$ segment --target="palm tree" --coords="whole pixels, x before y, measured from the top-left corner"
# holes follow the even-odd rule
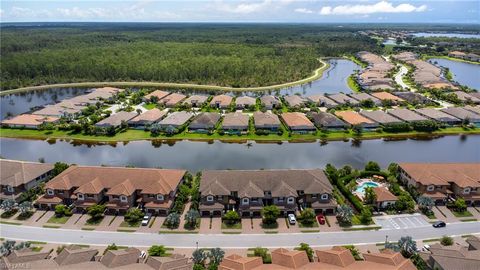
[[[419,206],[419,208],[423,210],[427,210],[430,212],[432,208],[435,204],[432,198],[431,197],[421,196],[417,199],[417,202]]]
[[[0,205],[0,209],[4,210],[6,212],[10,212],[14,210],[17,205],[17,203],[12,199],[5,199]]]
[[[210,264],[217,265],[219,265],[223,259],[225,254],[225,252],[220,248],[214,248],[210,250],[209,256]]]
[[[399,239],[398,244],[399,247],[401,252],[404,257],[411,257],[416,251],[416,243],[412,238],[411,236],[404,236]]]
[[[25,216],[29,214],[32,208],[32,203],[29,201],[24,201],[18,205],[18,208],[20,212],[20,216]]]
[[[350,206],[346,205],[341,205],[337,206],[337,219],[338,219],[340,223],[351,224],[353,215],[353,210]]]
[[[0,247],[0,256],[2,256],[2,257],[10,255],[13,250],[18,250],[30,247],[31,243],[29,242],[21,242],[20,244],[16,245],[16,241],[6,240]]]

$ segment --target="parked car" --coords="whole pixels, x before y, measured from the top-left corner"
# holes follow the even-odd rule
[[[422,251],[429,251],[430,249],[430,245],[426,244],[422,247]]]
[[[434,223],[431,225],[435,228],[437,228],[446,227],[446,223],[442,221],[438,221]]]
[[[295,225],[296,223],[296,218],[294,214],[288,214],[288,220],[290,225]]]
[[[325,217],[321,214],[319,215],[317,215],[317,219],[320,225],[324,225],[326,221],[325,222]]]
[[[143,219],[141,225],[143,226],[147,226],[149,223],[149,221],[151,217],[151,215],[147,214],[143,217]]]

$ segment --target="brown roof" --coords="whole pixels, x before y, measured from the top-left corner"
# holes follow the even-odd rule
[[[423,108],[419,109],[414,110],[420,114],[424,116],[438,121],[445,122],[459,122],[461,121],[457,118],[439,110],[432,108]]]
[[[336,116],[341,117],[341,119],[352,125],[363,124],[374,124],[374,122],[369,119],[365,117],[364,117],[358,113],[353,111],[336,111],[335,114]]]
[[[480,250],[472,249],[462,245],[443,246],[439,244],[432,244],[428,253],[422,253],[422,257],[426,257],[426,261],[430,267],[438,266],[445,270],[475,270],[480,269]]]
[[[239,255],[235,254],[232,254],[232,255],[225,257],[222,261],[219,266],[219,270],[249,270],[254,269],[264,264],[261,257],[243,257]]]
[[[334,101],[339,104],[345,104],[350,103],[348,104],[356,105],[360,102],[342,93],[337,93],[339,94],[333,94],[326,96],[330,99]]]
[[[287,126],[292,127],[309,127],[314,128],[314,124],[305,116],[305,114],[297,112],[286,112],[288,113],[283,113],[282,112],[281,117]]]
[[[398,109],[388,110],[387,112],[392,115],[404,121],[410,122],[419,121],[423,121],[428,120],[428,119],[421,115],[413,111],[406,109],[400,108]]]
[[[470,101],[476,103],[480,103],[480,99],[474,96],[469,94],[462,91],[455,91],[454,93],[458,98],[459,100],[464,101]]]
[[[110,250],[105,253],[100,262],[107,267],[111,268],[116,267],[134,264],[138,262],[141,252],[139,249],[135,248],[128,248],[126,249],[114,250]]]
[[[480,115],[480,105],[473,106],[469,105],[468,105],[463,108],[469,111],[473,112]]]
[[[196,116],[192,121],[189,126],[190,129],[212,128],[214,128],[216,124],[217,124],[221,117],[222,116],[218,113],[212,112],[203,112]]]
[[[178,111],[170,114],[165,118],[159,122],[160,125],[167,126],[169,125],[180,126],[188,122],[193,116],[194,115],[190,112],[182,111]]]
[[[152,92],[151,93],[144,96],[145,99],[149,99],[153,96],[157,97],[158,99],[159,100],[160,100],[170,94],[171,93],[159,90],[156,90]]]
[[[38,177],[42,175],[51,171],[55,167],[51,164],[41,163],[21,161],[12,160],[0,159],[0,181],[1,185],[9,185],[15,187],[28,183]]]
[[[403,99],[387,92],[375,92],[371,94],[371,95],[381,100],[387,100],[400,101],[404,101]]]
[[[463,120],[468,119],[475,122],[480,121],[480,115],[477,114],[473,112],[460,107],[448,107],[450,108],[445,108],[441,110],[446,113],[455,117]]]
[[[221,106],[229,106],[231,103],[233,99],[231,96],[225,95],[221,94],[223,95],[218,95],[213,97],[210,103],[211,105],[215,105],[218,104]]]
[[[46,251],[42,252],[33,251],[30,249],[25,249],[21,250],[13,250],[11,254],[6,257],[8,261],[8,263],[14,264],[18,264],[31,262],[33,261],[45,259],[49,256],[51,252],[50,251]]]
[[[162,119],[166,114],[166,112],[158,109],[159,108],[156,108],[149,110],[139,115],[138,115],[129,121],[129,123],[133,123],[150,122],[156,122]]]
[[[202,179],[200,183],[200,192],[204,195],[230,195],[230,191],[237,191],[239,197],[264,197],[264,191],[271,191],[273,197],[282,197],[297,196],[297,190],[302,190],[308,194],[318,194],[331,193],[333,188],[323,171],[318,169],[311,170],[238,170],[232,171],[228,170],[202,171]]]
[[[2,121],[1,124],[10,125],[15,125],[34,126],[38,126],[44,123],[48,123],[55,122],[59,120],[59,118],[55,117],[48,117],[40,115],[26,114],[21,114]]]
[[[328,250],[316,251],[316,254],[318,258],[318,261],[324,263],[338,266],[343,267],[345,267],[355,262],[355,260],[349,250],[343,247],[333,247],[332,249]]]
[[[376,201],[379,202],[392,201],[396,201],[397,199],[397,197],[390,192],[386,187],[374,187],[373,190],[375,192],[376,196]]]
[[[388,114],[383,111],[378,110],[376,111],[361,111],[360,114],[374,121],[382,124],[395,123],[402,122],[402,121]]]
[[[281,265],[285,267],[294,268],[292,269],[297,269],[309,263],[309,260],[307,255],[305,251],[296,251],[298,250],[290,251],[288,250],[283,248],[279,248],[271,252],[272,262],[274,264]]]
[[[167,257],[163,257],[149,256],[145,264],[156,270],[183,270],[192,269],[193,267],[192,262],[189,262],[189,260],[185,255],[175,254],[170,255],[172,256]]]
[[[167,106],[174,106],[179,103],[186,98],[186,96],[182,94],[177,93],[173,93],[165,97],[159,101],[160,104],[164,104]]]
[[[123,121],[127,122],[138,115],[136,112],[132,112],[120,111],[120,112],[113,114],[110,116],[100,121],[95,124],[97,126],[120,126]]]
[[[85,248],[87,249],[81,248],[74,249],[66,248],[62,250],[62,252],[53,260],[60,266],[75,264],[86,262],[93,261],[98,252],[99,251],[95,249]]]
[[[303,98],[297,95],[292,95],[288,96],[284,96],[284,99],[287,104],[291,107],[299,106],[303,106],[306,100]]]
[[[224,128],[235,127],[248,127],[249,123],[249,116],[245,114],[236,112],[234,113],[229,113],[225,114],[222,124],[223,129]]]
[[[253,116],[255,125],[255,127],[261,128],[263,127],[280,126],[280,121],[277,115],[272,113],[254,112]]]
[[[167,194],[176,189],[186,171],[169,169],[170,170],[143,168],[102,167],[84,166],[73,165],[51,180],[46,185],[46,189],[68,190],[72,188],[79,188],[88,183],[95,182],[92,186],[95,187],[94,192],[100,188],[110,189],[109,193],[129,194],[133,190],[141,190],[142,193],[151,194]]]
[[[373,102],[377,104],[380,103],[380,100],[377,98],[366,93],[353,93],[355,94],[350,94],[351,97],[359,101],[369,100],[369,99],[373,101]]]
[[[235,101],[236,105],[248,106],[255,105],[256,103],[256,99],[252,97],[246,96],[240,96],[242,97],[237,97]]]
[[[449,182],[453,182],[462,187],[480,187],[480,163],[399,163],[400,168],[401,168],[408,173],[412,179],[424,185],[449,185]]]
[[[260,98],[261,103],[265,105],[276,105],[281,104],[281,102],[278,97],[270,95],[266,95],[261,97]]]
[[[183,103],[190,104],[194,103],[198,104],[202,104],[206,102],[208,98],[208,96],[204,95],[193,95],[187,98],[187,99],[183,101]]]

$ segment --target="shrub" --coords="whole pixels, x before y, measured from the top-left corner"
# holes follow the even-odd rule
[[[266,224],[275,224],[277,219],[280,214],[280,212],[279,208],[275,205],[271,205],[267,206],[264,206],[262,210],[263,223],[264,222]]]
[[[303,224],[310,225],[316,222],[316,216],[314,210],[310,208],[305,208],[300,214],[299,219]]]
[[[453,245],[453,238],[448,236],[443,236],[441,239],[440,243],[444,246],[449,246]]]
[[[230,210],[224,215],[223,219],[227,224],[232,225],[236,223],[240,220],[240,216],[239,216],[238,212],[231,210]]]
[[[165,224],[168,228],[173,229],[178,227],[180,223],[180,216],[179,214],[175,212],[171,212],[166,218],[165,220]]]
[[[130,208],[125,215],[125,220],[129,223],[136,223],[143,219],[144,214],[140,209],[136,208]]]
[[[162,245],[152,245],[148,250],[149,257],[150,256],[165,256],[167,252],[166,248]]]

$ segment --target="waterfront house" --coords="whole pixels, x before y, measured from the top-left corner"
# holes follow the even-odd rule
[[[168,214],[175,198],[178,186],[182,183],[186,171],[182,170],[169,170],[141,168],[105,167],[83,166],[72,165],[66,170],[48,182],[45,187],[46,192],[36,201],[36,205],[42,209],[54,209],[55,205],[62,204],[69,205],[73,204],[77,212],[85,212],[89,206],[99,203],[105,203],[108,213],[119,213],[124,214],[131,207],[139,206],[143,208],[148,212],[164,215]]]
[[[347,94],[340,93],[336,93],[338,94],[334,94],[326,95],[326,97],[332,100],[340,105],[346,105],[355,106],[359,105],[359,101],[346,95]]]
[[[461,120],[440,110],[441,109],[427,108],[422,108],[420,109],[416,109],[415,112],[426,117],[436,121],[442,123],[450,125],[456,125],[461,124]]]
[[[270,205],[277,205],[283,214],[294,213],[301,207],[310,207],[318,213],[333,214],[337,205],[332,194],[333,188],[323,170],[315,169],[313,170],[229,170],[203,171],[200,183],[200,193],[201,197],[199,210],[203,216],[219,216],[228,210],[237,210],[242,217],[260,216],[263,206]]]
[[[364,101],[369,100],[373,101],[376,106],[377,104],[377,106],[381,104],[381,101],[377,98],[366,93],[352,93],[354,94],[349,94],[349,96],[360,102]]]
[[[232,103],[233,99],[231,96],[225,95],[221,94],[223,95],[220,95],[214,96],[210,102],[210,106],[216,108],[221,109],[225,109],[229,108],[231,103]]]
[[[96,127],[106,128],[111,127],[117,128],[121,126],[123,122],[124,123],[128,124],[128,121],[139,115],[135,112],[131,112],[121,111],[120,112],[113,114],[106,118],[100,121],[95,124]]]
[[[410,104],[414,105],[418,104],[433,105],[437,105],[437,103],[421,94],[414,92],[395,92],[394,95],[404,100]]]
[[[395,103],[405,102],[404,101],[403,99],[388,92],[375,92],[371,94],[371,95],[378,99],[382,101],[385,100],[393,101]]]
[[[333,108],[339,105],[339,104],[322,94],[319,94],[315,95],[311,95],[307,97],[307,99],[308,101],[313,103],[317,106],[329,108]]]
[[[285,102],[288,106],[292,108],[294,107],[299,108],[304,107],[307,101],[307,100],[300,96],[296,95],[287,95],[283,97]]]
[[[385,124],[398,123],[403,122],[400,120],[390,115],[385,112],[380,110],[374,111],[368,111],[364,110],[360,112],[361,115],[366,117],[380,124]]]
[[[281,108],[282,106],[282,104],[279,98],[275,96],[270,95],[267,95],[260,97],[260,101],[263,107],[264,106],[266,110],[271,110],[275,108]]]
[[[182,111],[179,111],[171,113],[169,115],[158,123],[162,129],[167,129],[165,128],[172,127],[178,129],[178,130],[183,128],[194,115],[190,112]]]
[[[464,52],[456,51],[451,51],[453,52],[449,52],[448,55],[450,57],[462,59],[465,59],[466,54]]]
[[[355,126],[358,125],[362,127],[363,128],[367,128],[367,129],[371,128],[375,128],[379,126],[378,124],[371,120],[363,116],[356,112],[352,111],[337,111],[336,110],[335,115],[347,123],[351,126]]]
[[[52,174],[54,166],[50,164],[33,162],[19,161],[14,160],[0,159],[0,200],[11,199],[18,201],[20,194],[38,186],[40,183],[47,181]]]
[[[143,101],[146,102],[151,102],[152,100],[156,100],[156,102],[160,101],[162,99],[170,94],[171,93],[164,91],[160,90],[156,90],[144,96]]]
[[[163,117],[167,114],[166,111],[159,110],[158,108],[155,108],[140,114],[128,121],[129,126],[130,126],[137,129],[144,129],[149,126],[160,121]]]
[[[467,120],[471,123],[476,124],[474,125],[480,126],[480,115],[473,112],[469,110],[459,107],[450,107],[440,110],[443,112],[453,116],[463,121],[467,121]]]
[[[464,109],[472,112],[476,114],[480,115],[480,105],[473,106],[469,105],[463,107]]]
[[[209,97],[205,95],[192,95],[183,101],[183,103],[191,106],[192,107],[202,107],[207,101]]]
[[[408,109],[400,108],[398,109],[394,109],[386,111],[389,112],[387,113],[403,121],[408,122],[413,122],[424,121],[428,120],[428,119],[417,113]]]
[[[237,97],[235,100],[235,105],[237,109],[247,109],[251,107],[256,105],[256,99],[252,97],[246,96],[240,96],[242,97]]]
[[[263,113],[264,112],[258,112],[258,111],[253,113],[253,115],[254,125],[256,130],[263,130],[276,131],[280,129],[281,123],[278,116],[275,114],[267,112]]]
[[[195,116],[189,126],[189,131],[201,133],[205,133],[215,129],[217,124],[222,116],[218,113],[212,112],[203,112],[196,116]]]
[[[31,114],[37,115],[55,117],[59,117],[57,118],[63,117],[72,119],[78,117],[81,113],[84,108],[85,110],[85,106],[81,105],[74,104],[67,100],[66,100],[59,103],[51,105],[47,105],[41,109],[35,111]]]
[[[170,107],[174,107],[178,104],[182,104],[181,103],[186,97],[185,95],[177,93],[173,93],[161,99],[158,103],[170,108]]]
[[[399,163],[400,180],[406,185],[414,187],[419,194],[430,197],[434,200],[436,204],[444,204],[449,197],[459,197],[464,198],[468,205],[480,205],[480,180],[479,176],[480,168],[480,163]]]
[[[47,123],[54,123],[58,122],[59,118],[55,117],[48,117],[39,115],[27,114],[23,114],[15,116],[3,120],[0,125],[13,128],[19,128],[38,129],[42,124]]]
[[[471,61],[476,62],[480,62],[480,56],[476,54],[472,53],[468,53],[465,57],[465,59]]]
[[[318,129],[326,128],[327,129],[344,129],[347,125],[341,120],[335,116],[329,113],[325,112],[308,112],[307,115],[308,118],[312,119],[313,122]]]
[[[474,96],[469,94],[462,91],[456,91],[454,92],[453,92],[457,97],[460,101],[467,103],[469,103],[480,104],[480,99]]]
[[[315,132],[316,130],[315,126],[314,125],[305,115],[305,114],[297,112],[290,112],[286,113],[282,113],[281,115],[281,119],[291,132],[298,133],[302,133]]]
[[[249,125],[249,115],[237,112],[236,112],[232,113],[228,113],[224,116],[222,124],[222,129],[226,132],[230,134],[244,133],[248,131]]]

